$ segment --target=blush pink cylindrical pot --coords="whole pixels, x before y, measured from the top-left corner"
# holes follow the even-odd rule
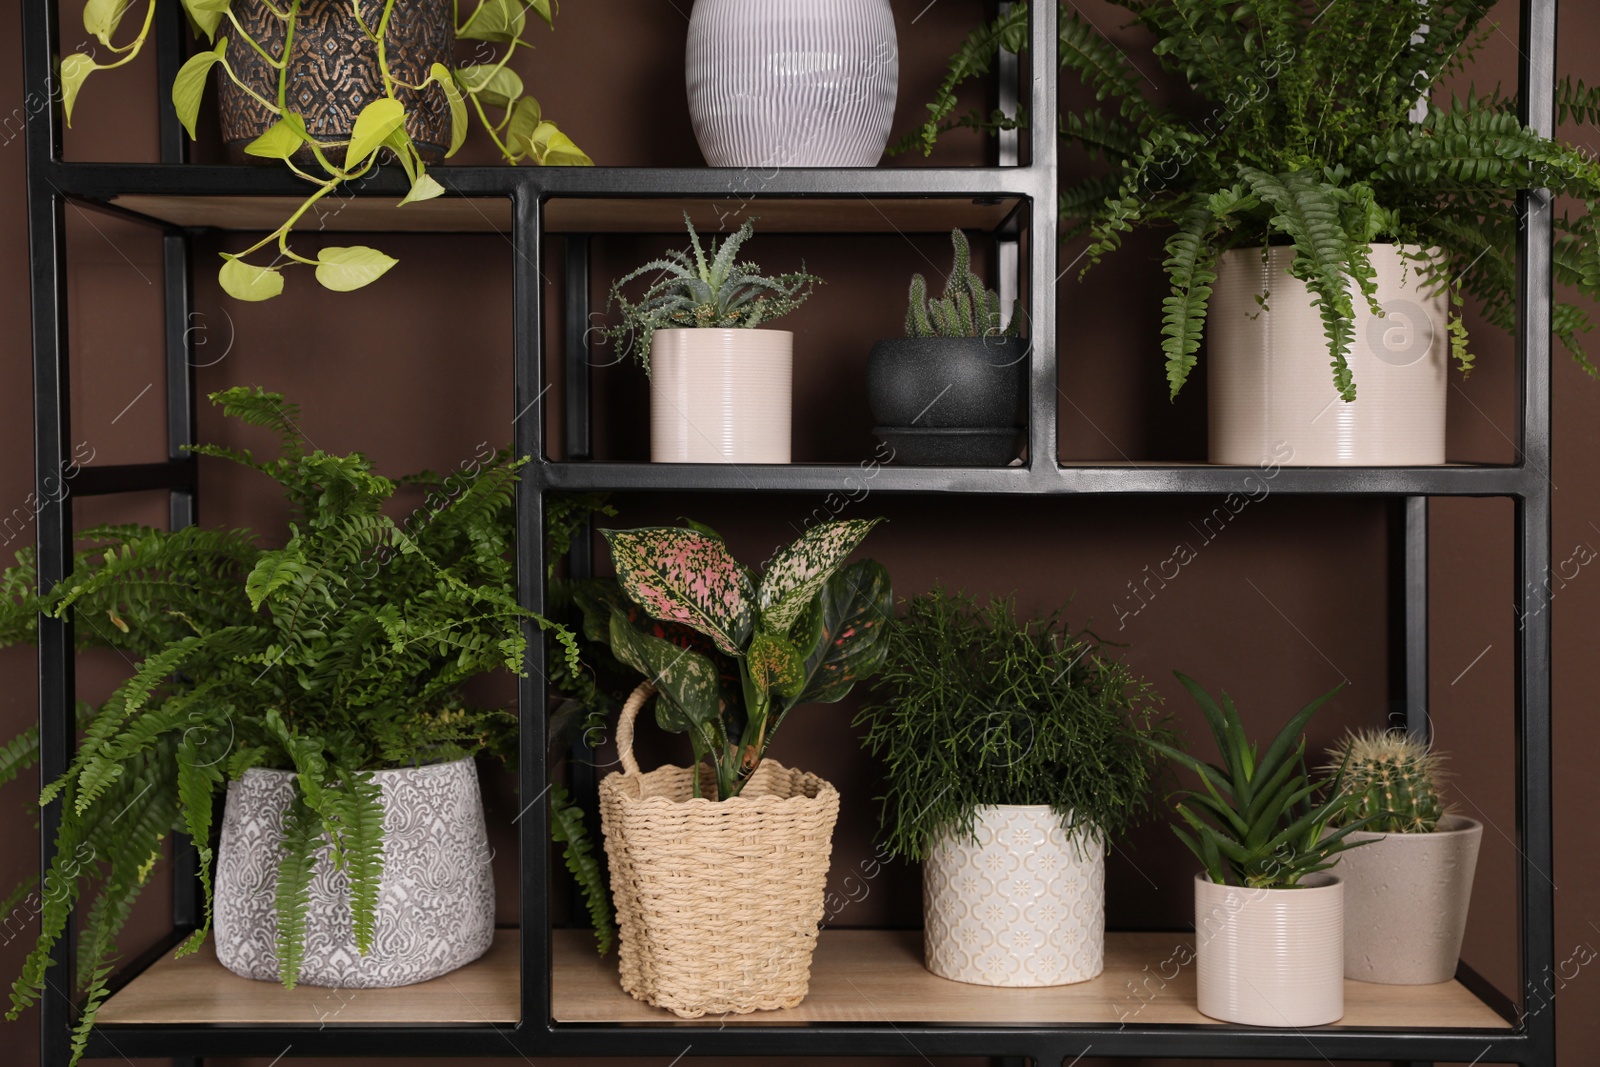
[[[1288,273],[1294,248],[1232,249],[1219,257],[1206,325],[1210,460],[1214,463],[1255,466],[1267,462],[1299,466],[1413,466],[1445,463],[1445,427],[1449,344],[1447,294],[1432,291],[1426,271],[1393,245],[1378,244],[1370,250],[1383,317],[1373,315],[1365,299],[1356,294],[1352,344],[1348,359],[1357,393],[1354,402],[1343,402],[1335,386],[1327,336],[1306,284]]]
[[[650,360],[651,452],[653,462],[774,464],[791,462],[792,332],[760,329],[659,329],[653,335]]]
[[[1226,1022],[1272,1027],[1306,1027],[1335,1023],[1344,1013],[1344,929],[1343,884],[1327,874],[1312,875],[1298,888],[1268,889],[1216,884],[1202,874],[1195,880],[1198,1008],[1203,1015]]]

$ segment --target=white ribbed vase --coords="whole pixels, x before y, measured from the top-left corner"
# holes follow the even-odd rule
[[[1336,878],[1322,873],[1305,879],[1300,888],[1267,889],[1215,884],[1202,874],[1195,877],[1198,1010],[1209,1017],[1228,1022],[1269,1027],[1305,1027],[1333,1023],[1343,1016],[1344,948],[1343,884]]]
[[[789,331],[758,329],[657,329],[653,335],[650,359],[651,454],[653,462],[724,463],[789,463],[790,457],[793,334]]]
[[[1273,245],[1264,261],[1260,249],[1233,249],[1220,256],[1206,323],[1210,461],[1223,464],[1410,466],[1444,463],[1448,356],[1447,299],[1443,292],[1426,295],[1425,274],[1393,245],[1377,244],[1370,250],[1384,317],[1374,316],[1358,293],[1349,359],[1358,399],[1343,403],[1334,384],[1327,338],[1305,283],[1287,273],[1294,249]]]
[[[352,932],[348,874],[333,868],[326,844],[318,853],[311,888],[299,982],[341,988],[384,988],[425,981],[456,969],[486,953],[494,934],[494,886],[478,780],[472,758],[447,763],[374,772],[383,794],[383,858],[374,941],[367,955],[359,953]],[[214,879],[214,939],[219,962],[241,977],[275,981],[279,978],[275,900],[284,816],[295,795],[294,772],[253,768],[228,787]]]
[[[948,834],[937,840],[924,865],[925,963],[931,972],[947,979],[981,985],[1015,987],[1053,986],[1089,980],[1102,973],[1104,952],[1104,845],[1102,839],[1081,833],[1068,835],[1061,817],[1048,806],[994,805],[977,809],[976,842]]]
[[[695,0],[689,27],[686,60],[688,103],[695,134],[707,163],[714,167],[869,167],[877,164],[887,143],[896,99],[899,55],[889,0]]]

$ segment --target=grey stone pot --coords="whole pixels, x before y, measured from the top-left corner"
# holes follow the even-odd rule
[[[1447,816],[1434,833],[1386,834],[1356,831],[1349,838],[1371,842],[1339,854],[1336,869],[1345,884],[1345,976],[1350,979],[1383,984],[1432,984],[1450,980],[1456,974],[1482,833],[1482,824],[1464,817]]]
[[[1019,426],[1023,420],[1029,347],[1027,339],[999,337],[973,338],[905,338],[880,341],[873,347],[868,364],[869,402],[878,425],[885,427],[1000,429]]]
[[[411,984],[440,976],[480,957],[490,946],[494,930],[494,887],[476,767],[470,758],[442,764],[375,772],[384,803],[384,858],[374,942],[366,957],[358,952],[351,929],[350,893],[346,873],[333,870],[326,845],[319,853],[312,881],[300,983],[345,988],[381,988]],[[240,977],[279,980],[275,896],[284,815],[294,796],[294,775],[287,771],[253,769],[229,785],[214,878],[214,939],[219,962]]]

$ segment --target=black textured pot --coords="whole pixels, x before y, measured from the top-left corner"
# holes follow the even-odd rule
[[[868,364],[869,402],[878,425],[889,427],[952,428],[1009,428],[1022,424],[1029,346],[1026,339],[998,337],[974,338],[906,338],[880,341],[873,347]]]
[[[347,140],[362,108],[384,94],[376,48],[361,31],[348,0],[303,0],[297,15],[286,84],[286,106],[304,117],[309,134],[321,140]],[[414,86],[428,77],[432,63],[453,66],[454,32],[451,0],[400,0],[394,7],[387,27],[385,53],[392,77]],[[397,95],[408,111],[406,128],[426,163],[439,161],[450,144],[450,107],[445,93],[436,83],[420,91],[401,89]],[[277,162],[243,155],[242,148],[267,130],[278,118],[219,71],[220,108],[224,139],[234,160],[263,163]],[[232,10],[247,34],[276,58],[282,54],[286,26],[259,0],[235,0]],[[267,100],[277,100],[278,76],[259,53],[242,42],[232,42],[227,57],[239,78]],[[384,0],[361,0],[362,19],[374,27],[382,14]],[[308,147],[296,155],[295,162],[315,164]]]

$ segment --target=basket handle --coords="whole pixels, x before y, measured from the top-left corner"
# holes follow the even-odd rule
[[[635,721],[638,713],[649,698],[657,691],[651,682],[644,680],[630,694],[624,704],[619,717],[616,738],[619,758],[625,775],[638,776],[641,772],[633,752],[633,745]]]

